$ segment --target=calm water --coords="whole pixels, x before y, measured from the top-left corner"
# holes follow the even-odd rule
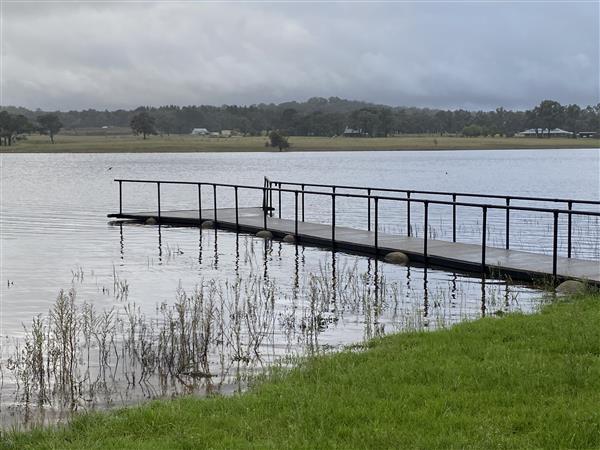
[[[19,405],[5,360],[34,315],[47,313],[61,289],[75,288],[79,303],[88,302],[101,311],[115,307],[117,317],[125,317],[125,305],[136,305],[140,313],[157,320],[157,304],[174,305],[179,287],[189,293],[215,279],[224,292],[238,279],[247,291],[260,280],[273,291],[275,302],[267,313],[272,324],[263,330],[259,358],[243,359],[249,372],[280,357],[351,344],[379,334],[415,327],[434,327],[501,311],[536,309],[541,294],[525,286],[513,285],[501,280],[485,280],[457,273],[392,266],[366,258],[277,242],[267,243],[248,235],[208,230],[109,223],[105,215],[118,209],[118,189],[112,178],[168,179],[262,185],[263,177],[304,182],[354,184],[384,187],[592,199],[600,198],[600,152],[596,150],[548,150],[534,151],[372,152],[233,154],[149,154],[1,155],[1,247],[1,324],[4,389],[0,405]],[[548,217],[515,217],[511,237],[514,247],[547,251],[552,243]],[[576,221],[575,256],[598,260],[599,235],[598,221]],[[222,342],[210,350],[211,383],[226,391],[239,376],[223,370],[224,359],[234,360],[230,347],[225,358]],[[124,186],[124,211],[153,209],[156,195],[152,186]],[[185,188],[163,187],[162,208],[196,208],[196,187]],[[360,201],[338,201],[337,223],[366,228],[366,211]],[[382,207],[381,228],[388,231],[406,233],[405,205],[391,203]],[[459,241],[478,241],[480,234],[479,212],[459,210]],[[448,239],[449,211],[432,208],[432,235]],[[306,197],[306,220],[322,220],[330,209],[327,200]],[[170,392],[158,389],[131,389],[108,402],[120,404]],[[503,245],[503,213],[490,213],[490,244]],[[261,198],[257,193],[242,193],[239,204],[258,207]],[[219,191],[219,205],[227,206],[233,192]],[[412,213],[416,233],[422,233],[420,210]],[[283,215],[292,215],[293,198],[284,198]],[[122,375],[114,377],[117,386],[124,383]],[[213,203],[211,197],[205,194],[206,208]],[[116,282],[127,285],[125,294]],[[316,318],[317,327],[306,326]],[[349,292],[363,300],[350,298]]]

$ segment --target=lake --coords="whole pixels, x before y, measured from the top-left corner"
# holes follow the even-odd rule
[[[542,303],[542,293],[530,286],[454,272],[391,265],[365,257],[259,239],[253,236],[222,231],[109,222],[105,215],[118,211],[118,178],[199,181],[262,185],[264,176],[278,180],[414,189],[555,197],[598,200],[600,196],[600,150],[540,150],[388,152],[117,154],[1,154],[0,241],[1,247],[0,320],[4,382],[0,407],[13,413],[23,405],[22,386],[12,378],[24,375],[22,366],[12,367],[9,360],[30,329],[33,316],[47,317],[61,290],[74,292],[78,316],[85,317],[83,305],[92,305],[98,315],[112,310],[113,355],[90,334],[77,355],[81,379],[89,386],[76,400],[79,409],[132,403],[141,399],[183,392],[228,391],[242,388],[248,376],[288,357],[341,348],[390,332],[445,326],[462,320],[514,311],[532,312]],[[177,383],[162,383],[159,358],[166,351],[154,345],[178,311],[188,319],[201,302],[203,324],[217,326],[193,341],[206,343],[203,362],[194,361],[196,370],[179,370]],[[513,247],[549,253],[552,244],[549,217],[515,215],[510,235]],[[575,221],[575,258],[600,259],[598,220]],[[195,187],[166,186],[161,193],[163,209],[197,208]],[[155,208],[155,186],[124,186],[124,210],[146,210]],[[365,206],[347,198],[338,203],[338,224],[366,228]],[[381,230],[406,233],[406,207],[391,204],[382,206]],[[472,210],[459,210],[459,241],[480,242],[480,216]],[[448,239],[449,210],[432,208],[430,219],[436,238]],[[500,246],[504,243],[503,212],[490,213],[489,243]],[[331,205],[321,199],[307,197],[307,221],[322,221]],[[240,206],[260,206],[260,193],[241,196]],[[411,215],[416,233],[422,232],[420,213],[416,207]],[[219,205],[231,201],[232,192],[219,192]],[[187,342],[183,337],[175,353],[181,360]],[[143,350],[152,355],[154,363],[140,362]],[[283,208],[284,215],[293,214],[291,197]],[[80,361],[83,355],[94,355],[87,366]],[[120,369],[109,374],[107,383],[105,370],[119,365]],[[561,232],[560,251],[565,254],[565,238]],[[212,204],[210,196],[205,196],[206,207]]]

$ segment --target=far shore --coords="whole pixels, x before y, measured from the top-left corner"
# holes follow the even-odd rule
[[[277,148],[266,146],[267,137],[245,137],[211,138],[186,135],[150,136],[144,140],[141,136],[125,135],[88,136],[68,134],[60,134],[55,137],[55,144],[52,144],[47,136],[32,136],[11,146],[0,146],[0,154],[17,153],[152,153],[205,152],[280,152]],[[600,149],[600,139],[595,139],[494,137],[480,137],[474,138],[426,135],[428,136],[407,136],[380,138],[310,137],[300,136],[293,136],[289,138],[290,147],[283,152],[372,151],[420,151],[453,150],[500,150],[523,149]]]

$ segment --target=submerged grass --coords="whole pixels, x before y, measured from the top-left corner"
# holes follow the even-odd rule
[[[439,331],[398,334],[370,341],[365,352],[349,351],[307,359],[292,371],[277,370],[246,394],[205,399],[183,398],[172,401],[158,401],[142,406],[106,414],[83,415],[67,426],[22,433],[7,433],[1,439],[1,448],[402,448],[600,448],[600,294],[593,293],[548,305],[535,315],[510,314],[501,318],[486,318]]]

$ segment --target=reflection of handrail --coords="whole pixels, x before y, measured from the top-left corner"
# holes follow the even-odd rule
[[[160,190],[161,184],[194,185],[198,186],[198,201],[199,217],[201,221],[201,186],[212,186],[213,194],[213,218],[217,223],[217,187],[233,188],[235,193],[235,204],[236,226],[239,226],[238,217],[238,189],[253,190],[261,190],[263,195],[263,227],[268,230],[267,215],[272,213],[272,191],[279,192],[279,214],[281,218],[281,192],[294,193],[295,199],[295,234],[298,235],[298,196],[302,196],[302,221],[304,221],[304,195],[326,196],[330,197],[332,202],[332,223],[331,236],[332,246],[335,246],[335,229],[336,217],[335,198],[340,197],[368,199],[369,231],[371,219],[371,200],[374,204],[374,247],[377,254],[379,245],[378,240],[378,210],[379,200],[406,202],[408,215],[410,219],[410,203],[419,203],[424,205],[424,228],[425,232],[423,238],[424,258],[427,262],[428,226],[428,209],[430,204],[453,206],[453,241],[456,241],[456,206],[478,208],[482,209],[482,250],[481,269],[485,271],[487,215],[489,209],[505,210],[507,214],[507,226],[509,218],[508,211],[526,211],[548,213],[553,214],[553,276],[556,280],[558,249],[558,220],[560,214],[565,214],[569,217],[568,236],[568,257],[571,258],[571,217],[574,215],[600,217],[600,212],[588,211],[581,211],[570,209],[554,209],[528,206],[502,205],[462,202],[456,201],[455,197],[464,194],[448,194],[454,196],[452,201],[415,198],[408,195],[404,198],[400,197],[372,195],[369,187],[368,195],[336,192],[336,188],[349,188],[337,186],[332,186],[332,192],[309,191],[304,188],[308,185],[301,184],[301,189],[287,189],[281,187],[284,183],[274,182],[265,177],[265,182],[263,187],[222,183],[157,180],[121,179],[113,180],[119,183],[119,214],[123,215],[122,200],[122,183],[140,183],[157,184],[158,222],[161,218],[161,207]],[[407,191],[407,193],[424,193],[417,191]],[[508,248],[509,241],[507,235],[506,243]],[[410,237],[410,225],[407,233]],[[285,183],[294,185],[296,183]]]

